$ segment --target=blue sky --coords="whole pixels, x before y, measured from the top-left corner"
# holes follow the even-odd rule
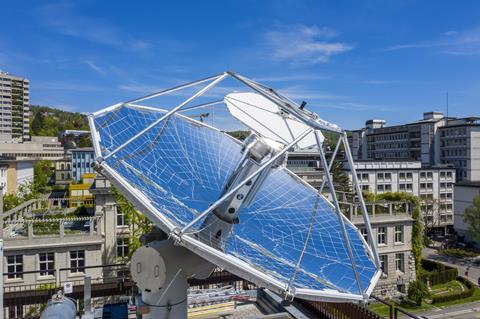
[[[424,111],[445,109],[445,93],[450,92],[450,116],[480,116],[480,1],[222,1],[77,1],[67,2],[1,0],[2,30],[0,37],[0,69],[29,78],[31,82],[31,103],[47,105],[80,112],[87,112],[160,89],[227,70],[231,70],[266,83],[298,101],[307,100],[309,108],[328,120],[349,128],[360,128],[369,118],[383,118],[390,125],[419,119]]]

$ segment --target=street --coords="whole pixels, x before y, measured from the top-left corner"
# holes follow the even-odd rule
[[[480,302],[473,302],[471,303],[457,305],[442,309],[438,308],[434,310],[420,314],[430,319],[469,319],[480,318]]]

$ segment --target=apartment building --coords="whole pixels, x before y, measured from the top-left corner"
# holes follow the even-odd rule
[[[422,211],[425,224],[429,231],[445,232],[453,226],[454,218],[454,197],[455,169],[449,166],[436,166],[430,167],[422,166],[422,163],[418,161],[356,161],[355,166],[357,177],[361,186],[362,190],[374,193],[395,192],[407,192],[420,198]],[[345,161],[345,169],[349,172],[348,165]]]
[[[72,164],[71,167],[72,171],[71,172],[72,179],[78,183],[81,179],[83,174],[88,173],[94,173],[93,167],[93,163],[95,158],[95,156],[93,148],[75,148],[68,151],[71,155]]]
[[[15,76],[5,72],[0,71],[0,143],[17,143],[30,140],[29,131],[29,80],[21,77]]]
[[[457,180],[480,180],[480,118],[476,117],[458,118],[446,117],[440,112],[425,112],[422,120],[395,126],[386,126],[385,120],[367,120],[364,128],[350,132],[349,139],[352,150],[352,154],[355,160],[408,160],[419,161],[425,166],[433,166],[441,164],[451,164],[457,169],[456,176]]]

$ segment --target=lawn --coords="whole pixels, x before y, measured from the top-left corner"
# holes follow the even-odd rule
[[[460,293],[468,289],[464,284],[456,280],[454,280],[444,284],[440,284],[432,286],[430,290],[431,290],[432,295],[437,296],[441,296],[445,295],[452,294]]]
[[[396,305],[401,308],[409,312],[420,313],[431,310],[435,308],[445,308],[449,306],[466,303],[472,302],[480,300],[480,289],[475,287],[475,292],[471,297],[442,303],[438,303],[434,305],[428,304],[424,302],[420,307],[408,301],[403,301],[401,305],[397,304]],[[451,289],[451,291],[460,292],[462,288],[465,289],[467,288],[461,283],[455,280],[447,283],[438,285],[432,286],[432,292],[436,295],[442,294]],[[389,313],[389,307],[378,302],[368,304],[368,308],[379,315],[383,317],[388,317]]]

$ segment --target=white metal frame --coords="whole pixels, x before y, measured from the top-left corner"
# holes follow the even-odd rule
[[[271,289],[289,298],[296,297],[313,300],[334,301],[363,301],[367,299],[375,286],[381,274],[380,265],[376,244],[374,240],[368,214],[358,181],[346,134],[342,129],[335,125],[320,119],[316,114],[299,108],[298,104],[274,91],[266,86],[229,71],[220,74],[158,92],[123,103],[116,104],[89,115],[89,122],[91,129],[94,148],[97,158],[96,162],[97,168],[143,213],[178,243],[217,265],[224,268],[241,277],[251,281],[262,287]],[[199,122],[183,116],[178,112],[220,104],[222,100],[185,107],[188,104],[204,94],[229,77],[237,80],[274,103],[287,112],[310,127],[282,150],[266,162],[262,166],[201,213],[187,225],[181,229],[174,224],[152,205],[142,193],[130,185],[126,180],[107,164],[106,160],[118,152],[154,127],[174,114],[185,118],[198,124],[212,128],[204,123]],[[205,244],[189,234],[187,230],[204,217],[252,178],[269,168],[272,163],[314,130],[317,140],[317,144],[325,173],[319,194],[320,195],[327,181],[333,198],[331,205],[337,212],[359,288],[362,293],[358,295],[339,291],[337,287],[330,285],[333,289],[317,290],[291,287],[296,271],[288,283],[281,282],[238,258],[224,253]],[[346,234],[345,223],[353,225],[341,212],[330,175],[331,168],[341,144],[343,144],[352,175],[352,180],[359,200],[368,234],[369,245],[362,239],[377,268],[376,272],[368,287],[361,287],[358,273],[348,239]],[[122,107],[156,110],[166,112],[165,114],[114,150],[107,154],[102,154],[94,120],[105,113],[113,111]],[[137,104],[139,102],[205,83],[207,83],[202,89],[169,111],[162,110]],[[327,163],[319,134],[319,130],[325,130],[336,134],[339,138],[330,163]],[[298,260],[298,266],[301,262],[303,251]]]

